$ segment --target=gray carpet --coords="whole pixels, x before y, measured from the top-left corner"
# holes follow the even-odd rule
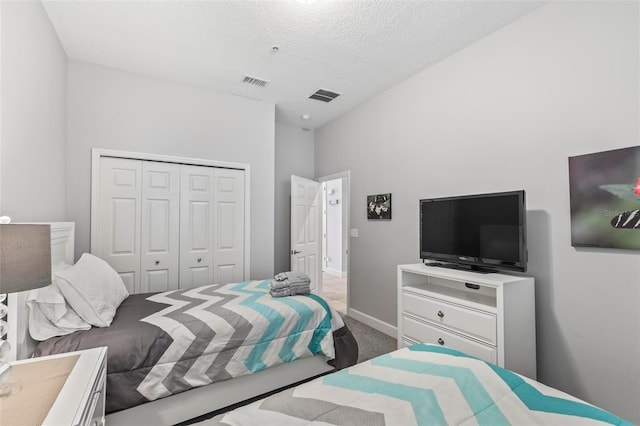
[[[397,349],[397,340],[354,319],[348,316],[342,316],[344,321],[353,334],[358,344],[359,348],[358,362],[362,362]]]

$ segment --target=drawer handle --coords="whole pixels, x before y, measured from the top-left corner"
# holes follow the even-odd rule
[[[197,261],[198,263],[202,262],[202,258],[198,258]]]
[[[155,260],[155,265],[159,265],[160,261],[159,260]]]
[[[437,316],[441,318],[445,317],[444,316],[444,314],[441,310],[437,312]]]
[[[444,345],[445,343],[443,339],[442,338],[438,338],[437,343],[441,345]]]

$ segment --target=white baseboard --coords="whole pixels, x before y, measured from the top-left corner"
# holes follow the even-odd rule
[[[352,308],[348,308],[347,315],[358,321],[375,329],[393,338],[397,338],[397,327],[375,318],[369,315],[363,313]]]

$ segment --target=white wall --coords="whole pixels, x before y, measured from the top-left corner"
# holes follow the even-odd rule
[[[66,55],[40,2],[9,2],[1,1],[0,6],[2,13],[1,26],[0,155],[0,215],[9,215],[16,221],[61,221],[66,219],[66,171],[64,167],[66,151]]]
[[[91,151],[92,147],[244,163],[251,165],[251,278],[259,279],[273,276],[274,256],[274,125],[275,105],[192,86],[176,84],[119,71],[96,65],[70,60],[68,66],[68,152],[67,156],[68,219],[76,222],[76,255],[90,250],[90,175]]]
[[[275,257],[274,270],[278,272],[290,270],[290,202],[291,174],[308,179],[315,179],[314,154],[314,132],[282,124],[276,123],[275,128],[275,220],[274,224],[275,232]]]
[[[567,156],[639,145],[639,2],[552,2],[394,87],[316,131],[316,175],[351,169],[351,228],[359,228],[359,238],[351,238],[350,299],[353,309],[395,326],[396,320],[396,264],[418,262],[418,202],[419,198],[521,189],[526,189],[528,209],[529,274],[536,278],[538,368],[540,380],[583,398],[632,421],[640,424],[640,254],[636,251],[579,249],[571,248]],[[393,193],[393,219],[389,221],[366,221],[365,195],[384,192]]]

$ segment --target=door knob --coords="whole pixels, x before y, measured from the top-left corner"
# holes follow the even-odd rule
[[[291,249],[290,254],[293,255],[297,254],[302,253],[302,251],[296,250],[292,250]]]

